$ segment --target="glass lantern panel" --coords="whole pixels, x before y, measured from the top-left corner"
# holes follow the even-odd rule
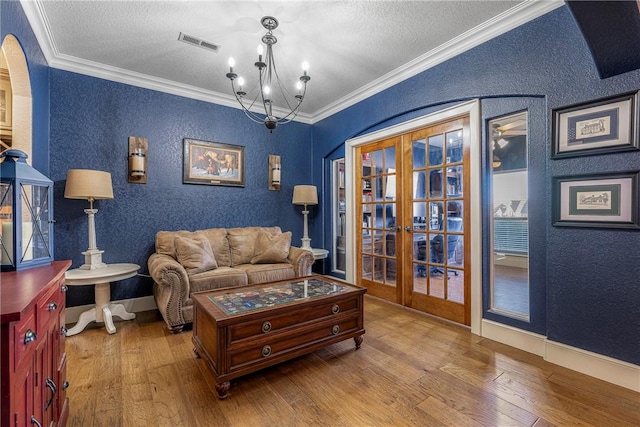
[[[51,257],[50,249],[49,220],[49,187],[45,186],[22,184],[22,226],[21,257],[21,262],[25,262],[33,259],[46,258]]]
[[[1,225],[0,236],[0,252],[2,265],[13,265],[13,210],[12,206],[13,200],[13,186],[9,183],[0,183],[0,221]]]

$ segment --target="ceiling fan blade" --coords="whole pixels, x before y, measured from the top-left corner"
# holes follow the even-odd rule
[[[521,119],[522,120],[515,120],[504,125],[498,127],[497,130],[498,130],[504,133],[504,132],[509,130],[512,129],[524,126],[526,123],[526,121]]]

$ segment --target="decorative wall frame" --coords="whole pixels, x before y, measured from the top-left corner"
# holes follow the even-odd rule
[[[554,110],[552,120],[552,133],[553,137],[552,152],[552,158],[559,158],[610,153],[640,149],[638,124],[639,120],[638,97],[638,92],[633,92]]]
[[[185,138],[184,142],[183,163],[183,184],[196,184],[230,186],[245,187],[245,162],[244,153],[245,147],[243,146]]]
[[[640,229],[640,224],[638,216],[638,171],[592,175],[553,177],[553,226],[611,228]]]

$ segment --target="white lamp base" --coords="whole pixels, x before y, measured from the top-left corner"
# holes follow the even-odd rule
[[[311,252],[312,248],[310,244],[311,239],[307,237],[308,238],[304,238],[304,237],[300,240],[302,241],[302,245],[301,248],[303,249],[310,250]]]
[[[79,267],[79,269],[84,270],[92,270],[106,267],[108,265],[102,261],[102,255],[105,251],[95,249],[91,249],[81,253],[85,256],[85,264]]]

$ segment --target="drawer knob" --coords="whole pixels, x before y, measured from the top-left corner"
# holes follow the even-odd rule
[[[262,349],[262,356],[264,357],[266,357],[270,356],[272,351],[270,346],[269,345],[265,345]]]
[[[54,302],[50,302],[48,306],[48,310],[51,311],[55,311],[57,308],[57,304]]]
[[[337,335],[340,331],[340,329],[339,325],[333,325],[332,329],[331,331],[333,335]]]
[[[25,333],[24,343],[25,345],[37,339],[37,334],[30,329]]]
[[[62,326],[61,329],[61,335],[66,336],[66,335],[68,331],[68,329],[66,327]]]
[[[267,333],[267,332],[271,331],[272,326],[270,322],[269,321],[265,321],[262,325],[262,327],[261,329],[263,333]]]
[[[68,381],[65,380],[62,385],[62,389],[65,390],[70,386],[68,385],[70,385]]]
[[[61,287],[61,291],[63,292],[67,292],[68,290],[68,286],[65,284],[64,283]]]
[[[337,304],[335,304],[333,305],[331,310],[333,314],[335,314],[339,313],[340,309],[339,305]]]

